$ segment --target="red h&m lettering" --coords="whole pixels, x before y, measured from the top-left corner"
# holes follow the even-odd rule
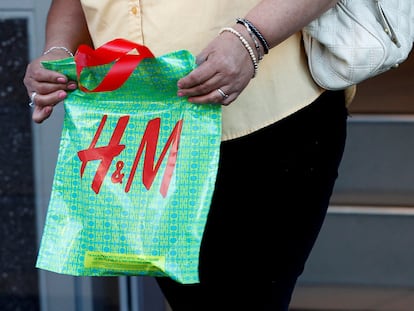
[[[88,149],[84,150],[78,152],[78,156],[82,163],[80,173],[82,178],[87,164],[89,161],[102,160],[97,170],[94,178],[92,182],[92,188],[95,193],[99,193],[102,184],[104,179],[107,174],[113,160],[117,156],[125,149],[125,145],[120,145],[119,143],[124,133],[126,127],[129,121],[129,116],[124,116],[119,119],[108,146],[95,148],[96,144],[101,134],[107,119],[107,115],[104,115],[92,141]]]
[[[160,117],[149,121],[140,144],[125,188],[125,192],[129,192],[135,175],[138,164],[145,147],[146,149],[143,168],[142,181],[146,189],[150,189],[169,147],[171,147],[160,189],[161,196],[166,197],[176,163],[183,120],[179,120],[176,124],[167,141],[155,166],[154,162],[161,122]],[[96,144],[101,134],[107,119],[107,115],[104,115],[92,141],[88,149],[79,151],[78,156],[82,163],[81,170],[81,178],[82,178],[88,161],[100,160],[101,162],[99,166],[92,182],[92,188],[95,193],[99,193],[101,187],[104,179],[108,172],[114,158],[120,154],[125,149],[125,145],[119,144],[129,121],[129,116],[120,117],[108,145],[103,147],[96,147]],[[117,172],[121,177],[120,171],[123,167],[123,161],[117,163]]]
[[[156,175],[165,156],[169,146],[171,145],[171,148],[163,178],[160,191],[163,197],[166,197],[168,189],[176,163],[183,121],[184,120],[179,120],[176,124],[168,139],[154,168],[155,153],[157,148],[157,143],[159,135],[161,118],[157,118],[150,121],[148,124],[142,139],[133,164],[129,178],[126,185],[125,191],[129,192],[132,183],[135,175],[136,169],[142,154],[144,148],[146,145],[146,150],[143,168],[142,181],[148,191],[150,189]]]

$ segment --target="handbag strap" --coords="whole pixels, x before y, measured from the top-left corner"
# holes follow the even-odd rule
[[[75,55],[77,75],[80,89],[85,92],[99,92],[112,91],[118,89],[129,77],[141,61],[145,58],[154,58],[154,56],[150,50],[145,46],[123,39],[115,39],[94,50],[87,45],[80,45]],[[82,70],[86,67],[104,65],[112,62],[114,62],[114,64],[100,83],[93,90],[89,89],[82,85],[80,79]]]

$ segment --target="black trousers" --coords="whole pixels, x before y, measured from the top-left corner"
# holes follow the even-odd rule
[[[333,92],[327,91],[309,106],[274,124],[247,136],[222,143],[219,168],[215,190],[201,246],[199,268],[200,284],[183,285],[166,278],[157,279],[159,285],[174,311],[226,310],[287,311],[298,276],[303,272],[304,267],[324,220],[345,145],[347,112],[344,101],[343,92]]]

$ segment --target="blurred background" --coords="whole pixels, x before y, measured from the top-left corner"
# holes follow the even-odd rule
[[[414,311],[414,58],[413,54],[398,68],[358,85],[357,97],[350,107],[347,144],[339,176],[325,224],[293,297],[292,310],[299,311]],[[27,63],[41,53],[44,41],[44,25],[50,0],[0,0],[0,144],[0,276],[0,311],[101,311],[110,310],[133,311],[164,311],[169,309],[153,280],[149,278],[122,277],[104,278],[71,277],[38,270],[34,267],[48,203],[56,160],[63,114],[61,107],[54,111],[54,117],[40,125],[32,123],[28,97],[22,81]]]

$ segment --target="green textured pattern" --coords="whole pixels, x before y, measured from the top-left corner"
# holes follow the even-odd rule
[[[156,58],[144,59],[125,83],[119,89],[110,92],[90,93],[77,90],[70,93],[64,103],[65,115],[52,191],[36,266],[41,269],[77,276],[101,276],[134,275],[167,276],[186,284],[198,282],[198,269],[199,249],[215,183],[221,135],[221,109],[219,105],[197,105],[177,96],[177,80],[187,74],[196,66],[194,56],[186,51],[178,51]],[[83,163],[78,155],[78,151],[103,148],[108,146],[120,118],[125,116],[130,117],[119,144],[126,147],[111,162],[98,193],[92,189],[92,184],[99,167],[104,161],[98,157],[93,160]],[[143,167],[149,144],[144,144],[143,153],[139,159],[135,174],[132,173],[132,167],[149,121],[160,117],[160,126],[153,166],[157,163],[164,147],[169,146],[165,156],[150,188],[146,188],[143,181]],[[183,121],[176,162],[166,196],[161,195],[161,186],[171,147],[166,143],[179,120]],[[83,69],[81,81],[88,89],[94,88],[108,72],[110,65]],[[63,73],[76,80],[76,68],[73,58],[43,63],[45,67]],[[99,136],[97,132],[104,114],[107,118]],[[130,190],[126,192],[126,183],[133,176]],[[96,145],[91,144],[97,134]],[[81,178],[82,163],[85,170]]]

